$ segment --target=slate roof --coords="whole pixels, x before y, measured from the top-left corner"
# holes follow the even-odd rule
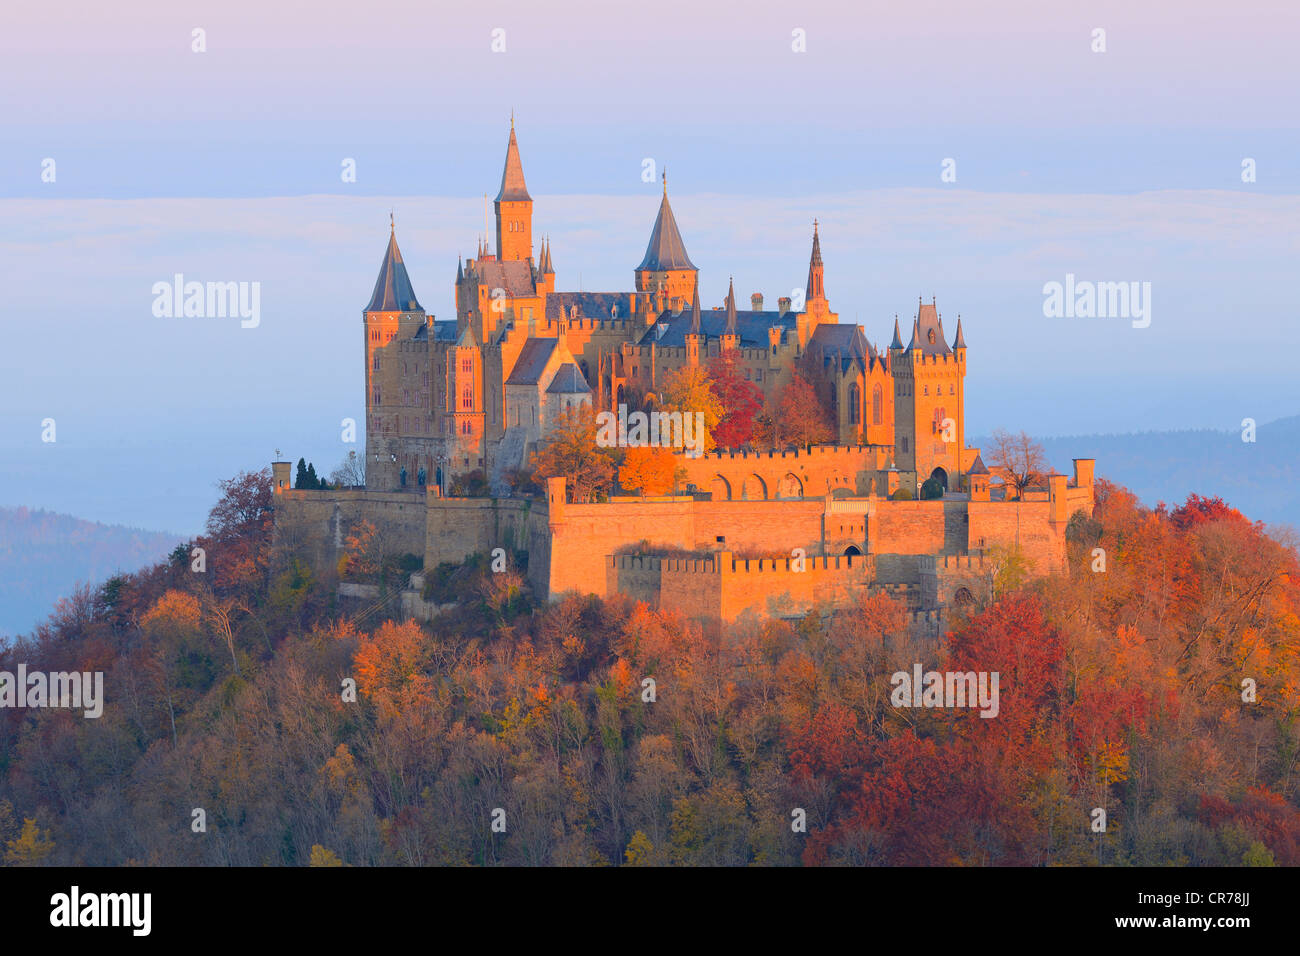
[[[475,260],[473,264],[477,275],[477,281],[490,289],[501,288],[505,290],[507,297],[530,297],[536,294],[536,288],[533,277],[531,264],[528,260],[488,261]]]
[[[443,320],[433,322],[432,335],[432,342],[455,342],[457,338],[456,320]],[[412,337],[412,341],[431,341],[431,330],[427,323],[416,330]]]
[[[951,355],[952,352],[945,340],[941,323],[937,311],[937,305],[920,303],[914,330],[914,339],[909,345],[909,350],[918,349],[926,356],[937,355]],[[930,331],[934,331],[934,342],[929,341]]]
[[[981,456],[977,454],[968,473],[971,474],[989,474],[989,471],[983,462]]]
[[[824,353],[838,352],[858,358],[875,357],[876,353],[874,348],[866,339],[861,327],[855,323],[851,324],[824,323],[817,326],[811,338],[811,343],[818,345]]]
[[[578,316],[593,319],[611,319],[611,308],[617,307],[615,318],[628,318],[631,314],[629,299],[629,293],[573,292],[558,292],[546,296],[545,318],[552,320],[560,318],[562,308],[566,317],[571,306],[578,305]]]
[[[580,369],[574,363],[566,362],[560,366],[547,389],[547,393],[569,394],[590,392],[590,388]]]
[[[417,300],[396,242],[394,229],[390,234],[390,239],[370,301],[364,311],[377,312],[406,312],[423,311]]]
[[[697,270],[687,254],[669,202],[665,188],[664,194],[645,255],[637,271]]]
[[[736,327],[742,348],[769,348],[768,329],[775,326],[791,332],[795,329],[795,313],[789,310],[782,316],[779,311],[736,311]],[[664,347],[683,347],[692,323],[691,310],[684,310],[676,314],[669,310],[660,314],[640,341],[647,344],[651,342]],[[727,317],[723,309],[703,311],[701,318],[701,329],[706,338],[718,338],[725,332]]]
[[[537,385],[553,352],[559,343],[556,338],[528,338],[517,359],[506,382],[507,385]]]
[[[531,197],[527,191],[514,128],[512,122],[501,186],[496,201],[531,201]]]

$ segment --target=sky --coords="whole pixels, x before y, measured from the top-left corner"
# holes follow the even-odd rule
[[[719,304],[733,275],[738,295],[786,296],[806,278],[812,218],[820,220],[830,305],[885,346],[896,312],[906,326],[919,297],[936,298],[949,330],[960,313],[970,350],[967,390],[971,434],[1007,427],[1045,436],[1237,425],[1247,415],[1262,422],[1298,413],[1295,271],[1300,252],[1300,70],[1293,53],[1300,8],[1289,2],[1067,3],[500,3],[463,8],[411,3],[235,3],[25,6],[6,11],[0,42],[0,413],[0,504],[50,508],[86,518],[185,533],[199,530],[220,478],[269,462],[277,450],[329,470],[346,454],[340,420],[364,421],[360,316],[384,252],[390,210],[417,295],[427,310],[450,319],[456,255],[471,255],[483,227],[483,193],[496,194],[512,110],[534,208],[534,233],[551,235],[560,289],[626,290],[650,236],[663,170],[706,307]],[[259,282],[261,322],[153,316],[153,285],[178,273],[197,281]],[[1151,322],[1044,315],[1044,285],[1069,275],[1086,281],[1151,283]],[[55,419],[57,441],[41,441],[45,418]],[[355,161],[356,182],[342,181],[344,161]]]

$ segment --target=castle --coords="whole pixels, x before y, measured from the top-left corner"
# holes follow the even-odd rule
[[[292,491],[288,463],[274,463],[278,530],[322,559],[339,548],[348,525],[363,518],[381,527],[389,551],[423,554],[426,569],[498,548],[527,559],[528,576],[541,595],[617,592],[728,621],[744,614],[796,616],[817,603],[844,604],[866,589],[896,590],[919,620],[938,621],[945,609],[989,589],[989,549],[1016,546],[1043,572],[1063,566],[1066,524],[1075,512],[1093,510],[1093,461],[1076,459],[1073,476],[1050,475],[1043,486],[1012,496],[965,442],[964,384],[968,351],[960,317],[950,344],[936,303],[919,302],[906,345],[896,316],[888,349],[872,345],[857,324],[841,324],[827,297],[819,227],[815,221],[805,288],[766,311],[762,293],[751,294],[749,310],[738,309],[733,283],[722,305],[705,310],[700,305],[697,268],[689,257],[668,197],[666,180],[644,257],[633,271],[633,288],[622,292],[558,292],[550,242],[533,251],[533,209],[512,119],[495,211],[495,246],[480,238],[475,257],[457,263],[454,320],[437,320],[420,306],[397,244],[394,224],[370,300],[363,311],[366,413],[366,488],[338,491]],[[626,403],[636,407],[675,369],[702,365],[734,349],[738,372],[772,400],[798,371],[809,379],[832,420],[834,444],[766,453],[722,451],[680,460],[685,493],[654,499],[615,497],[599,503],[569,502],[563,479],[549,479],[544,498],[509,497],[508,474],[525,466],[559,414],[576,404],[611,411]],[[493,497],[455,499],[444,494],[452,478],[481,470]],[[918,500],[927,480],[942,496]]]

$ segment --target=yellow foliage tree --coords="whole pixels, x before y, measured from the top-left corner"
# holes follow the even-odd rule
[[[661,447],[635,446],[627,449],[623,464],[619,470],[619,483],[626,490],[639,491],[644,496],[654,496],[668,494],[675,487],[678,469],[671,450]]]
[[[34,818],[25,818],[22,830],[18,837],[8,842],[4,859],[8,866],[37,866],[54,852],[55,844],[49,830],[40,831]]]
[[[344,865],[340,857],[332,851],[318,844],[314,844],[311,849],[309,866],[314,867],[341,867]]]

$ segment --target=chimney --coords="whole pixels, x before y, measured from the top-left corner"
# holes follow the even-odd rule
[[[761,293],[753,293],[751,296],[751,305],[752,311],[759,312],[763,311],[763,304],[764,298]]]
[[[783,315],[790,311],[791,305],[791,297],[780,297],[778,300],[778,310],[780,315]]]

